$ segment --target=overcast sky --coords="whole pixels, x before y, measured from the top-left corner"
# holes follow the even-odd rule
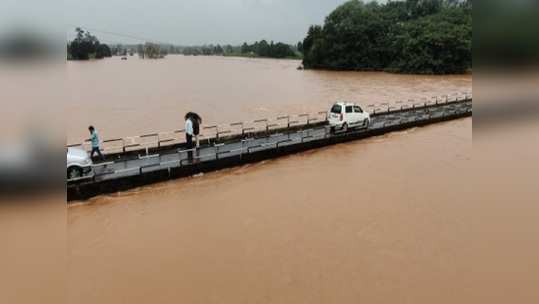
[[[37,31],[50,33],[59,40],[74,38],[74,30],[76,26],[87,28],[104,43],[139,43],[147,41],[169,43],[178,45],[231,44],[236,45],[246,42],[254,42],[262,39],[293,43],[303,40],[310,24],[322,24],[327,15],[346,0],[0,0],[0,35],[10,31],[12,27],[29,26]],[[137,37],[143,39],[134,39],[108,34],[103,32],[114,33]],[[378,0],[379,3],[387,0]]]
[[[293,43],[303,39],[309,26],[313,24],[321,24],[326,16],[335,8],[346,0],[90,0],[66,0],[66,12],[64,16],[66,24],[87,27],[104,42],[140,43],[140,41],[102,33],[96,30],[132,35],[143,38],[149,38],[155,41],[183,45],[218,44],[239,44],[245,41],[250,42],[263,39]]]

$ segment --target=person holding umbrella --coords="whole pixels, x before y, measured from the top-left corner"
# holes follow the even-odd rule
[[[199,140],[200,128],[202,121],[201,117],[196,113],[192,112],[188,112],[185,116],[185,131],[186,137],[187,149],[192,149],[196,146],[197,155],[198,155],[200,144]],[[188,151],[188,159],[192,162],[193,156],[192,151]],[[193,145],[193,137],[195,137],[195,145]]]

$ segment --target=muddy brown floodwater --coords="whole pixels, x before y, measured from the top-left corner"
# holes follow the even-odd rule
[[[281,114],[298,114],[306,112],[314,113],[327,110],[335,100],[350,100],[366,106],[370,104],[395,102],[467,91],[472,89],[472,75],[442,76],[415,76],[380,73],[335,72],[315,71],[298,71],[299,61],[289,60],[253,59],[221,57],[196,57],[171,56],[159,61],[139,60],[132,56],[127,62],[116,58],[90,62],[67,62],[67,70],[69,101],[66,115],[67,143],[77,143],[88,137],[87,130],[88,125],[95,125],[103,138],[114,138],[173,130],[183,127],[183,115],[188,111],[195,111],[201,114],[208,125],[275,117]]]
[[[477,291],[468,287],[480,280],[470,269],[478,265],[468,258],[475,248],[474,223],[469,220],[469,211],[475,211],[465,198],[471,191],[468,175],[472,156],[472,118],[458,120],[335,146],[196,177],[166,182],[76,203],[68,208],[68,303],[461,303],[478,296]],[[472,90],[472,76],[409,76],[380,73],[344,73],[297,71],[297,61],[207,57],[171,57],[162,61],[118,60],[67,64],[73,104],[69,107],[68,142],[84,138],[86,125],[94,123],[107,138],[177,128],[185,110],[196,110],[210,122],[226,122],[282,113],[322,110],[336,99],[352,99],[364,104],[445,94]]]

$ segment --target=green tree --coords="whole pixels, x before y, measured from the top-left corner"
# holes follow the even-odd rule
[[[246,54],[250,52],[251,52],[251,50],[248,44],[245,41],[241,47],[241,52],[242,54]]]
[[[434,74],[459,73],[465,72],[471,66],[472,62],[471,52],[472,46],[472,30],[471,17],[466,17],[461,14],[455,9],[448,10],[442,12],[417,19],[406,24],[401,34],[396,37],[395,43],[395,47],[400,50],[398,59],[393,62],[390,68],[399,72],[412,73],[418,71],[423,73]]]
[[[107,57],[111,57],[113,55],[109,46],[105,44],[99,44],[96,49],[96,54],[95,58],[100,59]]]
[[[296,46],[298,51],[301,53],[303,53],[303,42],[299,41],[301,42],[298,42],[297,46]]]
[[[87,60],[93,58],[100,59],[112,56],[112,52],[109,46],[105,44],[101,44],[98,39],[89,32],[84,30],[80,28],[76,28],[76,38],[72,41],[67,44],[67,56],[69,60]]]
[[[156,59],[161,57],[161,52],[160,45],[153,43],[149,43],[148,41],[144,46],[144,58],[152,59]]]
[[[365,3],[357,0],[351,0],[338,7],[327,17],[323,26],[311,26],[303,42],[304,64],[305,68],[316,68],[346,70],[386,70],[409,73],[455,73],[466,71],[471,65],[471,1],[447,0],[420,0],[390,1],[384,5],[376,2]]]

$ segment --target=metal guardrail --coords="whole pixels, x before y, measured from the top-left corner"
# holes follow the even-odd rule
[[[220,150],[227,145],[220,143],[213,143],[214,150],[213,153],[207,153],[203,155],[198,155],[197,148],[175,150],[179,155],[177,160],[159,161],[154,163],[136,166],[131,168],[125,168],[115,169],[116,162],[109,162],[94,164],[94,175],[89,177],[84,177],[68,180],[68,184],[85,180],[95,180],[95,178],[111,174],[123,174],[131,172],[136,172],[139,174],[151,171],[153,167],[158,169],[180,167],[203,161],[203,159],[214,160],[218,160],[227,154],[239,155],[240,159],[246,152],[248,154],[271,148],[279,149],[293,142],[302,143],[319,139],[325,139],[328,135],[328,129],[325,125],[324,127],[283,133],[271,134],[266,138],[268,142],[247,146],[244,144],[257,140],[253,138],[245,138],[240,140],[241,144],[240,148],[232,149]],[[383,126],[385,128],[414,122],[427,121],[434,118],[443,118],[448,116],[471,112],[470,107],[454,106],[444,104],[442,108],[427,109],[410,107],[416,111],[425,111],[412,117],[404,116],[384,121]],[[334,132],[332,136],[344,136],[362,133],[367,131],[366,127],[339,132]],[[138,155],[139,160],[156,159],[160,160],[161,154]],[[189,152],[193,153],[193,159],[181,157]],[[95,173],[95,168],[103,167],[106,169]],[[289,139],[281,139],[287,135]]]
[[[161,134],[168,134],[177,135],[186,132],[183,128],[171,132],[153,133],[132,137],[107,139],[102,141],[103,145],[102,151],[104,155],[111,154],[107,151],[117,149],[122,151],[122,153],[144,149],[149,149],[160,148],[165,144],[175,142],[180,143],[184,142],[180,137],[166,138],[162,139]],[[421,98],[421,103],[416,103],[412,100],[408,100],[408,104],[403,104],[402,100],[394,102],[401,106],[396,106],[386,102],[378,104],[370,104],[366,107],[373,108],[370,115],[377,115],[383,113],[389,113],[411,109],[426,108],[430,105],[437,105],[466,100],[471,100],[472,94],[470,91],[432,97],[430,100],[425,97]],[[291,119],[293,115],[288,115],[278,116],[274,121],[286,120],[286,128],[302,126],[309,126],[313,123],[327,121],[327,111],[321,111],[316,114],[320,117],[313,117],[308,113],[304,113],[294,116],[300,119]],[[258,124],[262,123],[267,133],[281,125],[277,123],[270,123],[271,119],[265,118],[255,120],[251,122],[239,122],[228,124],[229,127],[239,127],[237,133],[244,137],[248,134],[256,131],[256,127],[248,124]],[[202,130],[208,130],[215,129],[215,140],[217,141],[225,135],[231,135],[236,133],[232,130],[218,125],[211,125],[209,126],[203,126]],[[128,141],[127,138],[138,139],[155,138],[148,143]],[[83,143],[65,145],[67,147],[83,147],[90,142],[87,138]],[[199,137],[206,137],[209,143],[211,143],[211,138],[202,133]],[[120,144],[116,147],[109,147],[108,144]]]

